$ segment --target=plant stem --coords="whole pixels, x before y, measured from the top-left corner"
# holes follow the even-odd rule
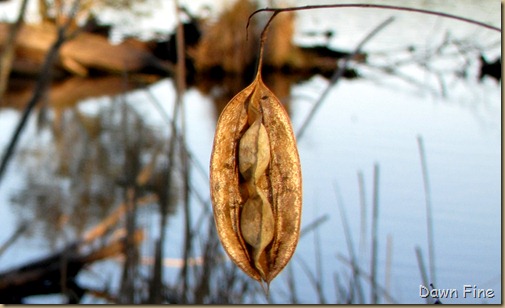
[[[420,247],[416,246],[415,249],[415,251],[421,276],[422,282],[423,280],[423,284],[426,288],[428,285],[428,279],[422,255],[422,251],[421,251]],[[428,296],[426,299],[426,303],[429,304],[430,304],[430,300]]]
[[[371,281],[372,285],[371,292],[371,304],[378,304],[377,281],[377,254],[378,242],[377,238],[378,228],[378,220],[379,180],[379,165],[375,163],[374,170],[373,202],[372,217],[372,239],[371,258]]]
[[[261,70],[263,61],[264,47],[267,37],[268,30],[271,23],[275,17],[279,12],[274,12],[269,19],[267,23],[264,27],[260,37],[260,46],[258,63],[256,75],[256,79],[261,79]],[[247,23],[246,29],[248,29],[250,22],[250,17]]]
[[[422,136],[418,136],[417,140],[418,142],[419,152],[421,160],[422,173],[425,193],[426,213],[427,225],[428,247],[428,255],[430,278],[430,282],[436,284],[435,261],[434,235],[433,226],[433,220],[431,198],[431,193],[429,183],[428,171],[426,157],[423,140]]]
[[[298,7],[278,8],[267,8],[259,9],[252,13],[249,17],[250,20],[255,14],[262,12],[272,12],[276,13],[292,11],[306,10],[317,9],[340,8],[372,8],[379,9],[396,10],[413,12],[438,16],[457,20],[469,23],[489,29],[495,31],[501,32],[501,28],[496,27],[488,24],[467,18],[451,14],[440,12],[428,10],[413,8],[398,6],[390,5],[368,4],[333,4],[329,5],[311,5]]]

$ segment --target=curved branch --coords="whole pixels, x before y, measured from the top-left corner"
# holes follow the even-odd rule
[[[394,10],[407,11],[438,16],[457,20],[469,23],[486,28],[492,30],[496,31],[501,32],[501,28],[496,27],[482,22],[459,16],[446,13],[414,8],[405,7],[389,5],[369,4],[333,4],[329,5],[310,5],[298,7],[278,8],[265,8],[259,9],[252,13],[249,17],[248,24],[250,19],[256,14],[262,12],[273,12],[278,13],[283,12],[305,10],[317,9],[332,8],[370,8],[383,9]]]

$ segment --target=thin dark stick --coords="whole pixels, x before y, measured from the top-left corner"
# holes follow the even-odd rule
[[[352,239],[351,230],[349,225],[347,216],[344,208],[341,194],[337,184],[334,182],[334,189],[337,199],[337,203],[341,219],[345,237],[350,259],[352,263],[352,277],[350,283],[350,303],[353,300],[355,292],[357,293],[360,302],[363,303],[364,299],[363,289],[360,283],[359,276],[357,271],[358,261],[355,251]]]
[[[339,8],[370,8],[381,9],[394,10],[414,12],[419,13],[438,16],[457,20],[469,23],[483,27],[492,30],[496,31],[501,32],[501,28],[496,27],[482,22],[459,16],[446,13],[428,10],[413,8],[389,5],[369,4],[334,4],[330,5],[311,5],[298,7],[280,8],[267,8],[259,9],[254,12],[249,16],[249,20],[256,14],[262,12],[273,12],[277,13],[284,12],[304,10],[318,9]]]
[[[290,303],[293,304],[299,304],[299,300],[298,300],[296,287],[295,280],[293,272],[293,267],[291,266],[287,266],[286,271],[287,269],[287,285],[289,292]]]
[[[260,41],[260,46],[258,63],[256,75],[256,78],[261,78],[261,70],[263,61],[264,47],[267,37],[268,30],[271,23],[275,17],[278,13],[279,12],[274,12],[269,19],[263,30],[261,34]],[[246,30],[249,26],[249,22],[250,18],[249,19],[246,28]]]
[[[313,106],[305,120],[302,124],[296,136],[298,140],[300,139],[317,111],[320,107],[328,94],[333,87],[344,74],[347,68],[349,61],[359,53],[366,42],[367,42],[382,29],[394,20],[393,16],[384,21],[375,28],[357,45],[355,49],[352,53],[345,57],[343,63],[339,65],[338,69],[332,76],[330,80],[329,84],[318,100]]]
[[[183,303],[188,303],[188,292],[190,287],[188,262],[192,253],[192,247],[193,233],[191,229],[192,216],[190,209],[190,178],[189,161],[186,149],[185,135],[186,129],[184,113],[183,96],[187,86],[186,81],[185,51],[184,36],[184,28],[179,16],[180,5],[179,1],[175,1],[175,5],[177,13],[177,26],[176,30],[177,40],[176,89],[177,87],[176,98],[176,102],[174,106],[174,113],[173,120],[176,121],[180,116],[181,127],[180,131],[181,135],[179,153],[181,160],[181,174],[183,185],[182,189],[184,218],[184,233],[183,256],[184,263],[180,273],[182,281],[182,297]],[[177,140],[177,129],[174,121],[173,128],[173,133],[172,140]],[[171,168],[167,171],[171,172]]]
[[[15,242],[28,228],[29,225],[28,222],[22,222],[18,228],[16,230],[4,243],[0,245],[0,257],[7,249],[7,248]]]
[[[60,48],[63,44],[65,42],[76,34],[76,31],[69,35],[65,35],[70,26],[74,15],[78,7],[79,0],[73,2],[72,12],[67,21],[64,25],[58,27],[57,38],[49,50],[42,67],[40,75],[37,80],[34,91],[23,112],[23,114],[16,128],[2,159],[0,166],[0,184],[4,174],[9,163],[21,134],[25,127],[28,119],[33,109],[46,93],[46,91],[52,79],[52,67],[58,57]]]
[[[319,217],[314,221],[307,225],[301,230],[300,234],[300,238],[301,238],[309,232],[319,227],[322,223],[326,222],[329,218],[329,215],[325,214],[325,215]]]
[[[41,74],[37,81],[31,98],[25,108],[8,146],[2,158],[2,162],[0,166],[0,183],[1,183],[3,176],[16,147],[22,132],[25,127],[29,117],[33,109],[46,93],[46,90],[52,78],[52,67],[58,56],[59,49],[68,38],[65,33],[70,23],[68,23],[64,26],[59,28],[57,38],[49,50],[41,70]]]

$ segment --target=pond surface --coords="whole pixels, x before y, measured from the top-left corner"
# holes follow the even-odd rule
[[[301,303],[318,303],[321,299],[306,273],[303,263],[315,274],[319,271],[323,294],[327,302],[337,302],[336,279],[345,284],[351,276],[350,266],[341,258],[350,259],[339,206],[344,209],[359,265],[364,272],[370,273],[372,210],[375,177],[377,181],[378,220],[377,233],[377,280],[398,303],[425,303],[427,299],[420,297],[421,276],[415,249],[419,246],[428,272],[429,258],[426,197],[430,202],[433,228],[434,275],[427,278],[439,289],[457,289],[458,297],[442,299],[443,304],[501,303],[501,83],[489,77],[478,80],[480,52],[491,61],[500,55],[500,33],[463,23],[426,15],[364,9],[336,9],[298,13],[295,41],[303,45],[328,43],[330,47],[351,50],[379,23],[393,15],[396,19],[363,48],[368,54],[367,63],[351,63],[362,77],[355,79],[341,79],[335,86],[319,75],[290,86],[287,97],[280,98],[289,103],[289,111],[296,133],[325,88],[332,88],[298,143],[303,175],[303,206],[302,229],[326,214],[328,219],[302,237],[290,265],[296,278],[298,298]],[[14,232],[21,218],[35,219],[44,212],[19,203],[19,195],[31,177],[43,182],[52,181],[44,166],[50,164],[55,138],[48,132],[37,133],[36,122],[33,118],[21,142],[17,160],[11,165],[0,187],[0,244]],[[190,176],[193,189],[205,202],[193,197],[190,202],[195,225],[200,214],[210,210],[207,167],[210,156],[217,114],[212,93],[219,92],[219,87],[206,94],[192,87],[183,96],[186,144],[194,161]],[[119,114],[123,104],[132,109],[147,129],[143,140],[167,137],[169,130],[163,114],[171,116],[176,94],[172,79],[165,79],[144,90],[138,90],[121,97],[102,97],[81,102],[66,118],[92,117],[102,113]],[[468,17],[500,26],[500,1],[415,1],[421,7]],[[43,255],[62,242],[64,237],[55,242],[34,234],[20,240],[0,257],[0,271]],[[164,252],[170,261],[181,257],[182,238],[184,212],[177,208],[169,219],[168,236],[172,248]],[[19,117],[18,111],[0,110],[0,148],[4,149]],[[271,292],[274,302],[287,303],[286,270],[271,283]],[[138,218],[148,234],[158,234],[158,213],[145,209]],[[465,285],[480,289],[493,289],[494,297],[484,298],[462,293]],[[95,265],[97,271],[110,272],[112,277],[119,277],[114,261]],[[426,195],[421,161],[420,140],[423,146],[429,187]],[[121,125],[112,115],[110,120],[100,122],[103,129]],[[120,158],[108,162],[112,175],[121,165]],[[168,279],[177,273],[178,268],[173,265],[165,268]],[[306,34],[334,30],[332,38]],[[95,209],[93,214],[98,222],[107,209]],[[154,244],[146,243],[142,249],[148,257]],[[22,193],[27,203],[37,203],[30,199],[30,190]],[[135,133],[136,122],[127,122],[129,132]],[[47,236],[62,236],[46,226]],[[144,146],[152,153],[157,148],[147,141]],[[109,144],[119,137],[107,131]],[[369,282],[365,276],[362,283],[368,291]],[[74,155],[86,149],[67,150]],[[84,283],[92,283],[93,278],[83,277]],[[90,225],[73,227],[75,232]],[[387,3],[405,5],[404,0]],[[165,113],[160,113],[153,96]],[[364,188],[360,192],[360,175]],[[60,185],[73,186],[61,180]]]

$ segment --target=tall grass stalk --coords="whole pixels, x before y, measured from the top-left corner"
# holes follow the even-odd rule
[[[427,287],[429,286],[428,280],[428,276],[426,270],[426,269],[423,258],[421,248],[417,246],[416,245],[415,250],[416,256],[420,272],[423,283],[424,286]],[[426,297],[426,303],[429,304],[431,303],[429,297]]]
[[[365,278],[365,280],[369,282],[371,287],[373,286],[372,279],[371,275],[366,273],[366,271],[362,269],[359,265],[353,266],[352,261],[348,259],[344,256],[340,254],[337,254],[337,258],[345,264],[352,268],[353,267],[355,267],[355,270],[358,276],[361,277]],[[391,294],[388,289],[384,288],[380,284],[376,283],[375,285],[376,293],[382,295],[383,298],[387,301],[393,304],[397,304],[398,302]]]
[[[436,278],[435,255],[434,239],[433,220],[433,215],[431,197],[431,192],[429,180],[427,163],[423,140],[422,136],[418,136],[417,139],[422,170],[424,189],[425,194],[426,214],[427,231],[428,245],[428,254],[429,268],[431,283],[436,284]]]
[[[310,284],[316,292],[316,294],[320,295],[322,285],[321,284],[316,275],[311,270],[309,266],[305,260],[295,255],[293,259],[300,264],[300,266],[303,271],[306,275],[309,280]]]
[[[185,130],[186,130],[183,99],[183,96],[186,90],[186,78],[184,32],[183,24],[180,19],[180,5],[178,0],[174,1],[177,22],[176,33],[177,46],[176,82],[176,102],[174,105],[174,120],[178,120],[177,111],[180,111],[181,131],[182,139],[179,145],[182,171],[183,187],[184,229],[184,241],[183,256],[184,264],[180,274],[182,282],[182,299],[183,303],[187,303],[188,298],[187,294],[189,287],[189,282],[188,261],[191,255],[192,248],[191,215],[190,207],[189,168],[188,158],[186,154]],[[173,129],[174,139],[177,134],[177,130]]]
[[[387,237],[386,250],[386,255],[385,276],[385,283],[384,285],[387,290],[391,290],[391,268],[392,264],[393,248],[393,239],[390,233]],[[391,304],[390,301],[389,304]]]
[[[326,304],[327,302],[325,297],[324,294],[322,285],[323,279],[322,261],[321,254],[321,243],[319,231],[319,228],[316,228],[314,232],[315,258],[316,274],[317,280],[316,289],[318,297],[319,303],[322,304]]]
[[[352,265],[352,275],[350,283],[349,296],[349,301],[354,302],[355,292],[357,292],[358,300],[360,303],[364,303],[364,298],[363,289],[361,285],[359,280],[357,271],[358,265],[358,259],[356,256],[351,233],[346,213],[343,204],[342,198],[338,187],[336,183],[334,185],[334,189],[337,199],[337,203],[344,231],[344,235],[345,237],[348,250]]]
[[[364,256],[365,254],[367,235],[367,212],[365,186],[363,172],[359,170],[358,175],[358,182],[360,202],[360,230],[359,251],[361,256]]]
[[[371,304],[378,304],[377,281],[377,259],[378,241],[377,237],[378,231],[379,189],[379,165],[375,163],[374,170],[373,195],[372,221],[371,234],[371,266],[370,264],[371,272]]]
[[[289,293],[289,300],[291,304],[298,304],[300,303],[298,297],[295,280],[295,277],[293,271],[293,266],[289,265],[288,265],[286,269],[287,273],[287,285]]]

